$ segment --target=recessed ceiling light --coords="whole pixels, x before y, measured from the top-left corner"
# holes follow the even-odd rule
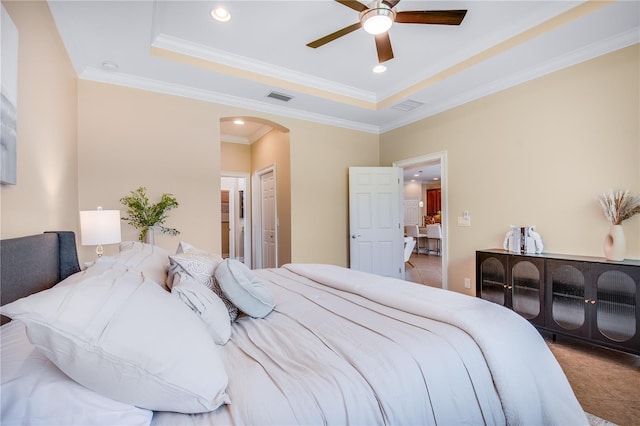
[[[235,119],[233,122],[234,124],[239,125],[243,125],[245,124],[244,120],[240,119]]]
[[[378,65],[377,65],[373,68],[373,72],[376,73],[382,73],[386,71],[387,69],[387,67],[381,64]]]
[[[433,178],[434,182],[435,181],[441,180],[437,177]]]
[[[215,19],[222,22],[226,22],[230,20],[231,19],[231,15],[225,8],[221,7],[217,7],[217,8],[211,10],[211,16]]]

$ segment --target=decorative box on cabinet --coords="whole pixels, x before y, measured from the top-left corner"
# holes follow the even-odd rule
[[[477,253],[476,271],[478,296],[512,309],[534,324],[543,326],[545,313],[544,306],[544,259],[517,255],[502,251],[498,252],[485,251]]]
[[[560,334],[586,340],[596,344],[640,355],[640,260],[626,260],[622,262],[608,262],[604,258],[547,254],[522,255],[496,249],[476,252],[476,295],[512,309],[531,321],[537,328],[556,334]],[[540,313],[535,315],[535,295],[539,296]],[[536,269],[540,276],[540,285],[536,291]],[[498,289],[502,285],[503,293]]]

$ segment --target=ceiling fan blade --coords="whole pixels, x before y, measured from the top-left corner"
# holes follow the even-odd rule
[[[352,0],[335,0],[335,1],[348,7],[356,11],[361,12],[367,9],[368,9],[368,7],[358,1]]]
[[[360,21],[358,23],[353,24],[321,38],[307,44],[307,46],[313,48],[317,48],[332,41],[336,39],[352,32],[362,27]]]
[[[383,3],[387,4],[390,8],[392,8],[396,6],[399,2],[401,0],[383,0]]]
[[[382,63],[391,59],[394,57],[389,35],[387,31],[386,33],[379,34],[375,36],[375,40],[379,63]]]
[[[468,10],[444,10],[442,11],[405,11],[397,12],[396,15],[395,22],[400,23],[433,24],[450,25],[460,25]]]

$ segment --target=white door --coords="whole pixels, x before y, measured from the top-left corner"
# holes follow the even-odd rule
[[[415,200],[405,199],[404,202],[404,225],[419,225],[423,222],[420,219],[420,212],[419,201]]]
[[[272,268],[277,267],[277,254],[276,209],[276,197],[275,178],[274,171],[272,170],[260,175],[261,213],[261,230],[262,234],[261,241],[261,268]]]
[[[402,218],[402,201],[401,197],[403,181],[402,169],[397,167],[349,167],[349,209],[350,231],[350,268],[385,276],[404,278],[404,261],[403,257],[404,237]]]

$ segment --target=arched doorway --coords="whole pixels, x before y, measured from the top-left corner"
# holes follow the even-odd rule
[[[243,116],[224,117],[220,120],[221,170],[221,199],[228,196],[229,204],[226,215],[224,201],[221,206],[222,218],[221,229],[223,233],[222,251],[229,250],[229,256],[240,260],[252,268],[275,267],[291,261],[291,234],[290,155],[289,130],[277,123],[256,117]],[[265,186],[261,184],[264,170],[270,168],[274,169],[272,194],[265,198]],[[273,208],[266,212],[264,200],[270,200]],[[228,246],[224,237],[228,237]]]

